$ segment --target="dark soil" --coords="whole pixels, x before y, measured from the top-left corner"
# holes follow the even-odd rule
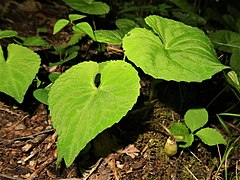
[[[161,125],[162,124],[169,128],[171,123],[182,121],[184,112],[189,108],[198,105],[206,106],[213,97],[209,95],[212,92],[204,90],[205,85],[213,87],[212,94],[217,94],[222,87],[215,87],[212,82],[206,82],[204,86],[194,85],[193,88],[199,88],[199,94],[190,95],[194,101],[185,101],[180,104],[173,103],[177,101],[180,95],[163,88],[167,87],[173,90],[176,84],[169,83],[166,87],[165,81],[158,86],[159,92],[155,94],[156,99],[149,104],[147,104],[149,96],[149,84],[152,79],[147,76],[143,75],[141,82],[142,87],[139,102],[133,110],[117,124],[98,135],[81,153],[70,167],[65,167],[64,162],[56,168],[56,161],[57,155],[56,146],[57,136],[52,126],[48,110],[46,106],[37,102],[31,95],[26,95],[25,100],[23,104],[18,104],[11,98],[1,93],[0,102],[0,179],[71,179],[89,179],[93,180],[120,179],[157,179],[162,180],[209,179],[224,179],[225,170],[228,170],[228,176],[237,179],[236,172],[240,172],[240,141],[238,141],[227,158],[227,162],[218,169],[220,160],[223,156],[225,146],[212,147],[206,146],[197,139],[189,149],[179,149],[177,155],[169,158],[164,151],[164,145],[169,135],[164,130]],[[22,36],[27,36],[40,35],[44,38],[52,45],[61,45],[65,43],[69,37],[68,28],[55,36],[51,35],[54,24],[58,19],[67,17],[68,13],[75,12],[60,1],[35,1],[27,0],[23,1],[13,0],[3,0],[0,5],[1,19],[0,29],[12,29],[17,31]],[[239,120],[234,123],[227,123],[227,125],[232,131],[233,139],[240,135],[240,125]],[[213,114],[221,112],[228,107],[217,102],[212,106]],[[49,50],[40,47],[34,50],[45,58],[49,58]],[[213,126],[227,138],[227,134],[219,122]],[[113,51],[109,51],[100,56],[107,58],[120,55]],[[96,58],[95,50],[93,47],[85,58]],[[223,96],[232,97],[233,93],[228,89]],[[88,41],[85,41],[81,48],[88,46]],[[44,78],[44,62],[42,65],[43,73],[39,74]],[[45,29],[45,32],[38,32],[39,28]],[[1,45],[6,45],[7,41],[1,41]],[[205,99],[198,98],[204,94]],[[62,68],[69,68],[69,64]],[[189,86],[183,86],[189,90]],[[171,94],[163,94],[166,91]]]

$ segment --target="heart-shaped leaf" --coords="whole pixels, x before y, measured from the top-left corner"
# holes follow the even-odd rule
[[[123,47],[128,58],[130,60],[137,66],[141,68],[144,72],[156,78],[168,80],[192,82],[190,81],[200,82],[211,77],[211,76],[227,67],[221,64],[218,60],[212,44],[208,38],[200,29],[183,24],[183,23],[153,15],[145,18],[146,23],[154,30],[152,31],[142,28],[136,28],[130,31],[123,39]]]
[[[99,15],[106,14],[108,13],[110,9],[108,5],[106,3],[90,0],[92,1],[80,0],[62,0],[72,8],[78,11],[89,14],[95,15]]]
[[[38,71],[40,64],[40,57],[35,53],[31,50],[25,47],[15,44],[9,44],[7,50],[8,56],[6,61],[3,52],[2,47],[0,47],[0,92],[3,92],[10,96],[14,98],[20,103],[24,100],[24,96],[28,88],[35,76]]]
[[[135,103],[139,94],[140,83],[137,71],[129,64],[123,61],[110,61],[104,63],[98,64],[94,62],[83,62],[71,68],[58,78],[53,85],[49,94],[49,106],[54,127],[58,135],[57,149],[58,153],[58,163],[64,158],[67,166],[71,165],[75,158],[86,145],[90,141],[101,132],[119,121],[132,107]]]
[[[46,105],[48,105],[48,96],[49,90],[45,89],[38,89],[34,91],[33,94],[36,99],[40,102]]]

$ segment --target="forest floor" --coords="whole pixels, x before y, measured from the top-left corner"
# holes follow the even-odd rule
[[[240,141],[238,141],[228,158],[228,161],[220,167],[218,171],[219,163],[225,150],[225,146],[218,146],[210,147],[197,140],[190,148],[184,149],[179,149],[177,154],[172,157],[168,157],[164,151],[164,145],[169,135],[164,130],[161,125],[168,127],[174,122],[178,122],[183,121],[183,114],[167,104],[159,98],[152,100],[148,105],[141,104],[141,108],[136,108],[131,111],[117,124],[98,135],[81,154],[77,157],[75,161],[70,167],[66,167],[63,162],[56,168],[57,153],[56,148],[57,135],[52,126],[51,120],[47,106],[39,103],[30,95],[26,97],[22,105],[16,104],[16,102],[9,97],[1,93],[0,102],[0,179],[14,179],[18,180],[25,179],[89,179],[93,180],[120,179],[152,179],[167,180],[204,179],[208,180],[213,179],[224,179],[224,170],[228,169],[229,175],[234,175],[235,172],[240,171]],[[24,1],[25,3],[20,2],[16,0],[4,1],[0,6],[1,17],[0,29],[11,29],[15,30],[22,36],[29,36],[38,35],[39,28],[45,29],[46,32],[39,34],[54,46],[64,44],[70,35],[68,32],[62,31],[55,36],[51,35],[54,24],[58,19],[67,17],[68,14],[73,11],[60,1]],[[149,95],[149,86],[151,79],[147,76],[141,79],[142,90],[141,91],[142,97],[146,102]],[[232,138],[240,132],[240,123],[233,126],[229,123],[227,124],[234,132]],[[47,49],[33,49],[45,58],[49,58]],[[214,127],[227,138],[227,134],[223,129],[220,123],[216,123]],[[6,41],[1,41],[1,45],[5,45]],[[215,108],[222,105],[217,103]],[[214,93],[220,89],[215,89]],[[208,91],[203,93],[211,93]]]

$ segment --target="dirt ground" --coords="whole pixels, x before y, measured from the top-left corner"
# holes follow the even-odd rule
[[[180,120],[180,116],[169,108],[160,104],[159,102],[155,102],[153,109],[152,116],[150,116],[148,121],[143,122],[138,120],[145,114],[145,108],[136,115],[134,111],[131,113],[117,125],[105,131],[93,140],[88,152],[81,154],[73,165],[67,168],[63,165],[57,171],[55,162],[57,157],[56,148],[56,134],[53,129],[45,106],[39,105],[36,113],[32,116],[20,110],[15,110],[1,102],[0,107],[0,120],[1,124],[0,135],[0,165],[0,178],[5,179],[58,179],[58,178],[103,179],[194,179],[194,175],[198,179],[211,179],[214,173],[218,156],[217,154],[210,152],[208,148],[201,144],[196,144],[190,149],[180,150],[176,156],[169,158],[165,153],[163,149],[165,143],[168,136],[161,127],[160,123],[165,124],[167,127],[171,122]],[[123,124],[128,124],[127,129]],[[81,172],[85,176],[81,178]]]
[[[226,163],[217,171],[218,166],[223,154],[225,147],[220,145],[219,147],[209,147],[198,141],[194,142],[193,146],[187,149],[179,149],[177,155],[170,158],[164,153],[164,145],[168,137],[161,124],[169,127],[172,122],[178,122],[183,120],[181,114],[158,99],[153,100],[149,105],[142,105],[128,113],[120,122],[97,136],[79,155],[71,166],[67,168],[63,163],[58,167],[56,167],[56,161],[57,155],[56,146],[57,136],[51,124],[51,120],[47,106],[39,103],[30,95],[26,97],[23,105],[16,104],[16,102],[2,93],[0,93],[0,179],[14,179],[18,180],[25,179],[88,179],[92,180],[121,179],[151,179],[168,180],[204,179],[208,180],[213,179],[224,179],[224,170],[228,169],[229,175],[233,174],[233,179],[235,172],[240,171],[240,142],[235,146]],[[1,18],[0,29],[12,29],[18,31],[20,36],[30,36],[39,34],[53,45],[64,44],[70,33],[64,31],[55,36],[51,35],[54,24],[59,19],[67,16],[72,10],[60,1],[33,1],[29,0],[23,1],[11,0],[9,1],[3,1],[0,5]],[[143,99],[149,96],[149,84],[150,78],[146,77],[141,79],[142,87],[141,92]],[[232,138],[240,134],[240,122],[228,125],[234,133]],[[220,125],[213,127],[219,130],[226,138],[226,133]],[[49,50],[41,49],[35,49],[39,54]],[[45,32],[38,33],[39,28],[45,29]],[[1,45],[6,45],[6,41],[1,41]]]

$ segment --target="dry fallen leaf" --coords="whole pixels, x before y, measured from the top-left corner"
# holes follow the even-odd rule
[[[119,153],[124,154],[124,153],[131,157],[132,158],[136,158],[134,157],[138,156],[140,151],[132,144],[129,144],[129,145],[124,148],[124,149],[116,151]]]

